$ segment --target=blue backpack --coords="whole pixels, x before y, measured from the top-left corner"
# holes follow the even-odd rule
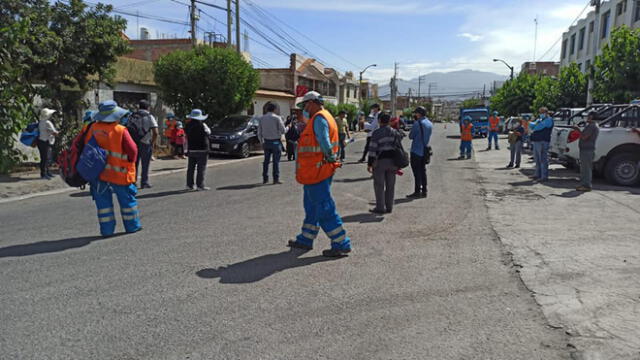
[[[84,180],[85,179],[88,183],[98,179],[100,175],[105,169],[107,162],[107,152],[98,145],[95,137],[92,137],[82,150],[82,152],[76,165],[76,170]]]
[[[39,130],[38,125],[40,125],[36,122],[28,125],[25,130],[22,131],[20,135],[20,142],[24,145],[33,147],[36,146],[39,135]]]

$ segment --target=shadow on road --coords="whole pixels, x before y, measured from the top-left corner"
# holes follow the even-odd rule
[[[371,176],[367,176],[367,177],[356,178],[338,179],[334,180],[334,182],[345,183],[352,183],[365,181],[372,180],[372,178]]]
[[[307,251],[295,250],[291,250],[278,253],[265,255],[226,266],[220,267],[216,269],[212,268],[207,268],[197,271],[195,274],[201,278],[210,279],[220,278],[220,283],[227,284],[253,283],[264,279],[278,272],[299,267],[310,265],[321,262],[337,260],[337,258],[330,258],[319,256],[300,258]]]
[[[185,189],[183,190],[177,190],[161,192],[153,193],[145,193],[141,195],[137,195],[136,198],[139,199],[145,199],[163,197],[175,195],[178,195],[186,193],[191,191]]]
[[[364,213],[360,214],[350,215],[342,217],[342,221],[345,223],[377,223],[381,222],[385,219],[384,218],[370,213]]]
[[[551,196],[557,197],[570,198],[576,198],[584,194],[586,192],[583,192],[574,190],[572,191],[568,191],[561,194],[552,194]]]
[[[87,236],[82,237],[50,241],[45,241],[34,243],[21,245],[17,245],[0,248],[0,258],[7,257],[17,257],[41,254],[65,251],[66,250],[85,246],[95,241],[104,239],[106,239],[100,236]]]
[[[70,194],[69,196],[75,198],[83,197],[87,197],[91,196],[91,193],[88,191],[84,191],[80,192],[75,192]]]
[[[218,187],[217,190],[246,190],[264,186],[267,184],[264,185],[260,183],[256,183],[258,184],[250,184],[234,185],[230,186]]]

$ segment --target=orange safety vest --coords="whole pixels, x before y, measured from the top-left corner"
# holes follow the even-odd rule
[[[118,185],[129,185],[136,182],[136,174],[135,161],[129,161],[127,154],[124,153],[122,145],[124,134],[127,130],[125,127],[117,123],[112,123],[98,122],[92,125],[91,132],[86,135],[85,144],[94,136],[98,145],[107,152],[107,164],[104,171],[100,174],[100,180]]]
[[[499,126],[500,118],[496,116],[492,116],[490,117],[489,118],[490,130],[494,132],[497,131],[498,131]]]
[[[339,138],[337,125],[335,120],[329,111],[323,109],[312,116],[300,136],[298,143],[298,154],[296,162],[296,179],[300,184],[307,185],[317,184],[334,175],[337,168],[342,165],[338,162],[333,163],[325,161],[325,156],[316,138],[313,125],[315,120],[318,116],[322,116],[327,120],[329,129],[329,136],[333,154],[337,154],[339,147]]]
[[[472,141],[473,139],[472,131],[473,127],[472,123],[467,125],[462,125],[461,128],[461,140],[464,141]]]
[[[169,138],[172,137],[174,128],[176,127],[177,122],[176,120],[172,120],[166,119],[165,122],[165,128],[164,133],[165,137]]]

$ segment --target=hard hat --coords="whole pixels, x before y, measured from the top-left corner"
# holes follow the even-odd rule
[[[299,107],[304,107],[305,104],[309,101],[316,101],[323,105],[324,101],[324,100],[320,93],[319,93],[315,91],[308,91],[304,96],[301,102],[296,105]]]

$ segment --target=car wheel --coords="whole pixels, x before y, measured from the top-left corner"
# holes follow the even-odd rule
[[[250,156],[250,147],[248,143],[246,142],[244,142],[240,147],[239,151],[238,152],[238,156],[241,158],[246,158]]]
[[[613,156],[607,163],[605,169],[604,174],[608,182],[624,186],[631,186],[640,182],[640,158],[632,154],[626,153]]]

